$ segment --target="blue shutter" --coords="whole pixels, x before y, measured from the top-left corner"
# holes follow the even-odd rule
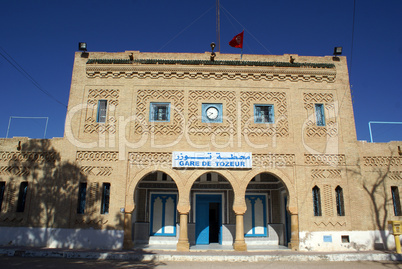
[[[325,118],[324,105],[322,104],[315,104],[316,122],[317,126],[325,126]]]

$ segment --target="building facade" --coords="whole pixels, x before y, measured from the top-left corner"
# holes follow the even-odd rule
[[[1,139],[0,196],[0,244],[56,247],[117,249],[148,245],[175,245],[177,250],[188,251],[190,246],[211,244],[232,245],[235,250],[243,251],[252,246],[283,246],[302,251],[326,251],[386,249],[395,247],[388,227],[388,220],[402,220],[400,197],[402,186],[401,142],[373,143],[357,142],[346,57],[307,57],[293,54],[277,55],[234,55],[217,53],[216,58],[207,53],[141,53],[137,51],[127,51],[122,53],[76,52],[75,57],[64,137],[44,140],[23,138]]]

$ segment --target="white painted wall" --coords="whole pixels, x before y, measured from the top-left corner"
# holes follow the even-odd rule
[[[121,249],[123,246],[124,230],[107,230],[85,229],[66,229],[44,228],[11,227],[0,227],[0,245],[13,246],[30,246],[37,247],[60,248],[68,248],[72,249],[83,248],[89,248],[96,249],[94,248],[109,249]]]

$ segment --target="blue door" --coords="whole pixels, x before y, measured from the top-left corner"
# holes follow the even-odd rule
[[[213,243],[221,243],[221,237],[222,215],[221,213],[222,209],[222,195],[209,195],[197,194],[196,197],[196,244],[203,245]]]

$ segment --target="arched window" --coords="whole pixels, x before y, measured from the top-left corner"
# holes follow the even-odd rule
[[[315,186],[312,190],[313,200],[314,216],[322,216],[321,208],[321,204],[320,191],[319,187]]]
[[[345,216],[344,203],[343,193],[343,189],[339,186],[337,186],[335,190],[336,198],[337,215],[340,216]]]

